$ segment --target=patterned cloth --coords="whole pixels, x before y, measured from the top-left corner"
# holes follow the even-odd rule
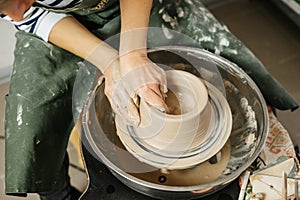
[[[288,132],[284,127],[278,120],[271,108],[269,106],[268,110],[269,114],[269,124],[270,128],[266,142],[264,147],[260,155],[253,163],[250,167],[250,171],[253,171],[273,165],[279,162],[283,159],[288,158],[294,158],[296,167],[290,175],[290,178],[294,178],[300,180],[300,166],[299,161],[297,158],[293,143]],[[253,197],[252,191],[252,187],[250,182],[247,187],[246,194],[244,199],[248,200],[252,195]]]
[[[272,163],[283,157],[286,157],[295,158],[297,164],[299,169],[299,162],[296,157],[296,152],[295,154],[294,146],[292,142],[288,132],[278,120],[270,108],[269,109],[269,115],[270,129],[266,142],[266,144],[262,152],[260,157],[263,159],[266,164]]]

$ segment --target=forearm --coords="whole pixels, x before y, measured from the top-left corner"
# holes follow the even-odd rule
[[[90,32],[74,18],[70,16],[63,19],[58,22],[52,29],[49,36],[49,42],[74,54],[92,63],[100,69],[103,73],[105,70],[112,61],[118,57],[118,52],[114,49],[98,38]]]
[[[146,54],[147,40],[147,34],[149,22],[150,13],[152,5],[152,0],[120,0],[121,18],[121,27],[120,50],[120,54],[121,56],[133,51],[138,51]]]

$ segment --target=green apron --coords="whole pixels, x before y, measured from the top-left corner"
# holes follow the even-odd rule
[[[5,146],[6,194],[16,194],[47,191],[51,189],[57,178],[64,159],[70,132],[87,98],[96,74],[97,69],[81,59],[61,49],[43,41],[34,35],[22,32],[16,34],[17,41],[15,49],[15,60],[10,85],[9,94],[6,98],[5,136],[6,140]],[[259,60],[236,38],[221,24],[196,0],[168,0],[161,3],[157,0],[154,3],[151,15],[150,26],[159,27],[162,33],[153,35],[149,32],[149,48],[161,45],[178,45],[195,46],[216,52],[235,63],[246,71],[253,79],[261,90],[265,98],[270,105],[280,109],[296,109],[298,105],[282,87],[266,70]],[[111,0],[105,7],[98,10],[84,9],[71,13],[92,32],[100,38],[105,39],[119,32],[120,28],[120,16],[118,0]],[[165,31],[167,27],[185,34],[193,39],[187,37],[180,38],[168,37]],[[76,82],[76,92],[72,91]],[[118,44],[112,44],[117,48]]]

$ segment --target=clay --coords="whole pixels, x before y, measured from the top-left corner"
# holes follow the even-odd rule
[[[167,95],[167,96],[165,100],[166,103],[170,111],[168,114],[175,115],[180,115],[181,113],[181,109],[179,101],[175,94],[170,90],[169,89],[166,95]]]
[[[191,74],[183,71],[173,70],[166,72],[167,78],[169,95],[167,103],[175,113],[181,112],[176,115],[161,112],[149,105],[141,99],[140,107],[141,125],[136,128],[136,135],[148,145],[150,149],[160,149],[167,155],[171,154],[180,155],[182,152],[195,147],[202,143],[205,136],[205,131],[206,131],[210,121],[210,113],[205,110],[210,109],[207,105],[208,99],[208,94],[205,86],[202,81],[202,80]]]
[[[225,144],[231,132],[232,120],[230,108],[222,93],[212,85],[187,72],[181,71],[173,70],[167,73],[168,86],[170,93],[167,101],[173,113],[163,113],[152,107],[141,99],[140,104],[141,125],[138,127],[126,126],[118,115],[115,118],[117,133],[125,148],[140,161],[161,169],[163,168],[171,170],[189,168],[207,160],[218,152]],[[208,99],[208,91],[211,95]]]

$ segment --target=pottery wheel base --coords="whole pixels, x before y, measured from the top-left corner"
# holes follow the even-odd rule
[[[90,148],[86,145],[85,138],[82,138],[83,142],[85,145],[81,145],[83,158],[85,163],[87,174],[89,178],[89,184],[80,199],[81,200],[93,200],[97,199],[114,200],[130,200],[134,199],[145,200],[155,200],[155,199],[135,191],[128,187],[117,179],[106,166],[92,155],[90,150],[86,150]],[[219,190],[202,198],[197,198],[194,200],[233,200],[238,199],[240,189],[238,184],[238,180],[233,181],[222,189]]]
[[[228,163],[230,158],[231,147],[229,139],[224,146],[219,153],[218,153],[213,157],[207,161],[200,164],[192,168],[181,170],[170,170],[164,173],[160,170],[158,170],[146,173],[142,173],[130,174],[140,179],[150,182],[163,185],[176,186],[188,186],[204,184],[212,182],[218,179],[219,176],[221,176]]]

